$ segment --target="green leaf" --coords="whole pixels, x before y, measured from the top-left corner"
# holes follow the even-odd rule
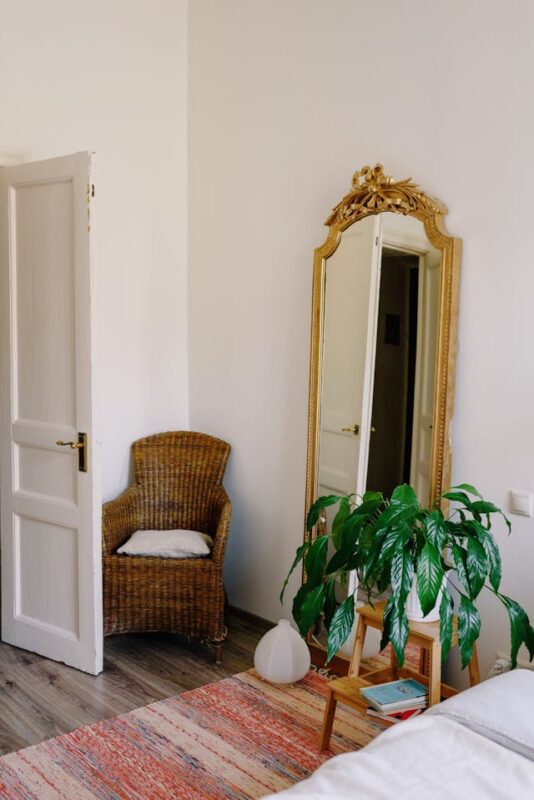
[[[335,548],[339,549],[341,542],[341,533],[343,526],[351,512],[349,496],[341,498],[339,505],[339,509],[333,521],[331,534],[333,543]]]
[[[434,510],[427,516],[425,524],[426,530],[426,535],[429,542],[435,547],[438,552],[442,551],[445,545],[447,536],[447,532],[443,515],[440,510]]]
[[[301,607],[310,590],[310,588],[307,583],[303,583],[299,588],[293,600],[292,609],[292,614],[295,621],[300,630]]]
[[[451,491],[460,490],[476,496],[482,499],[482,496],[478,490],[473,486],[469,484],[464,483],[451,487]]]
[[[360,546],[356,547],[361,529],[365,522],[364,518],[356,516],[354,511],[346,520],[342,528],[341,533],[340,547],[333,555],[327,565],[326,570],[326,574],[331,574],[340,570],[349,569],[348,565],[356,553],[360,559],[363,554],[363,548]]]
[[[336,551],[328,563],[325,570],[325,574],[329,575],[340,570],[347,570],[349,561],[353,555],[352,551],[346,551],[344,547],[343,549]]]
[[[456,542],[453,542],[451,546],[451,551],[456,571],[459,579],[467,592],[470,594],[471,591],[469,581],[466,564],[466,554],[463,548],[459,546]]]
[[[390,577],[393,596],[396,600],[397,607],[403,611],[404,609],[406,598],[411,588],[414,574],[414,566],[412,554],[403,549],[399,549],[393,556],[391,563],[391,570]]]
[[[340,549],[345,550],[353,550],[361,530],[365,522],[365,518],[358,515],[355,510],[346,520],[342,526],[340,540]]]
[[[482,500],[473,501],[471,505],[471,511],[482,514],[483,513],[502,513],[499,508],[492,503],[488,501]]]
[[[464,526],[464,522],[456,523],[450,520],[445,520],[445,525],[448,535],[448,540],[449,544],[452,540],[451,541],[450,536],[463,539],[466,535],[465,527]]]
[[[495,591],[499,591],[502,573],[502,564],[499,549],[492,535],[489,531],[485,531],[482,541],[488,562],[489,570],[489,577],[490,583]]]
[[[469,508],[471,504],[470,498],[463,492],[448,491],[442,494],[442,498],[449,500],[453,502],[460,503]]]
[[[385,509],[374,523],[373,527],[378,531],[387,529],[393,525],[393,523],[398,524],[402,521],[413,520],[418,512],[418,507],[414,506],[404,506],[400,504],[392,505]]]
[[[328,636],[327,653],[326,664],[328,664],[346,640],[351,632],[354,621],[354,597],[351,595],[344,600],[335,613],[330,626]]]
[[[470,599],[463,595],[461,595],[458,617],[458,632],[462,669],[465,668],[471,659],[473,650],[473,646],[479,635],[481,623],[478,611]]]
[[[305,559],[305,566],[307,581],[311,586],[316,586],[323,580],[327,554],[327,549],[329,538],[328,536],[320,536],[311,545]]]
[[[359,538],[358,547],[359,551],[363,553],[365,558],[371,550],[374,541],[375,535],[376,526],[370,524],[366,524],[363,529]]]
[[[335,580],[329,580],[325,585],[325,595],[323,612],[324,616],[324,624],[327,631],[328,631],[333,617],[337,608],[336,594],[335,593],[336,584]]]
[[[377,499],[373,499],[367,500],[355,508],[353,513],[357,516],[361,516],[369,518],[373,516],[378,509],[383,505],[383,498]]]
[[[390,640],[390,623],[391,615],[392,611],[395,606],[394,598],[390,597],[385,607],[383,618],[382,629],[382,635],[380,645],[380,651],[384,650],[384,649],[388,644]]]
[[[432,610],[436,603],[438,595],[442,585],[444,574],[441,562],[441,557],[439,551],[429,542],[427,542],[418,558],[417,565],[417,590],[423,613],[426,615]]]
[[[376,584],[377,591],[379,595],[383,594],[390,586],[391,580],[390,576],[391,572],[391,564],[386,564],[381,567],[377,575]]]
[[[325,591],[325,587],[323,583],[310,590],[305,597],[300,608],[300,614],[297,622],[301,636],[306,636],[309,630],[315,623],[319,617],[324,605]]]
[[[512,670],[517,666],[517,655],[521,645],[525,640],[525,643],[531,644],[530,624],[528,616],[522,607],[515,601],[508,597],[503,595],[499,595],[507,610],[509,615],[511,630],[511,653],[510,655]]]
[[[373,530],[373,535],[371,541],[371,546],[369,549],[364,565],[364,572],[363,574],[365,580],[370,576],[377,565],[377,563],[381,548],[386,535],[386,530]]]
[[[419,506],[419,502],[416,494],[413,488],[405,483],[396,487],[391,494],[391,504],[394,505],[401,504],[405,506]]]
[[[311,542],[307,541],[298,547],[295,558],[287,576],[284,582],[280,595],[279,599],[281,604],[283,603],[283,597],[291,575],[296,567],[303,558]]]
[[[318,521],[324,508],[333,505],[342,500],[342,496],[332,495],[327,496],[323,496],[319,498],[313,503],[308,512],[306,526],[307,530],[310,531]]]
[[[486,514],[499,513],[502,517],[506,524],[510,533],[511,531],[511,523],[502,511],[502,510],[489,501],[481,500],[472,503],[471,507],[471,511],[476,514]]]
[[[444,588],[440,608],[440,638],[442,650],[442,660],[444,662],[452,646],[453,624],[453,600],[448,590]]]
[[[398,549],[403,547],[408,541],[411,535],[411,527],[405,523],[401,523],[390,528],[387,532],[384,539],[379,556],[378,563],[380,565],[387,563],[393,556],[394,552]]]
[[[524,642],[529,652],[529,658],[531,662],[534,657],[534,629],[529,623],[525,630]]]
[[[467,544],[467,557],[466,564],[469,581],[471,598],[475,599],[478,595],[484,584],[488,571],[488,565],[485,550],[481,543],[473,537],[469,537]]]
[[[407,618],[403,608],[401,611],[396,604],[391,609],[389,620],[389,634],[390,640],[393,646],[399,667],[402,667],[404,663],[404,654],[409,632],[409,627]]]
[[[384,497],[381,492],[371,491],[370,490],[365,492],[362,499],[364,503],[369,502],[376,502],[380,503],[384,502]]]

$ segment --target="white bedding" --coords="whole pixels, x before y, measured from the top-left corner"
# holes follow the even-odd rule
[[[534,761],[527,757],[534,732],[534,674],[522,671],[490,680],[473,691],[475,703],[471,702],[470,691],[465,692],[465,703],[460,703],[460,696],[450,703],[455,716],[464,708],[463,721],[447,716],[447,703],[441,704],[439,713],[429,713],[388,729],[361,751],[340,755],[327,762],[308,779],[277,795],[278,799],[321,800],[332,798],[339,800],[466,800],[503,800],[534,797]],[[511,748],[483,735],[479,719],[475,731],[469,728],[472,709],[484,708],[484,703],[493,710],[490,729],[498,727],[499,714],[504,731],[519,731],[520,750],[511,742]],[[508,715],[506,697],[515,697],[516,713],[521,714],[517,723]]]

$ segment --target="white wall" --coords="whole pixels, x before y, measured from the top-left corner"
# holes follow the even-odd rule
[[[474,482],[490,498],[505,507],[509,488],[534,489],[534,370],[532,364],[534,274],[530,236],[534,129],[532,32],[534,8],[530,0],[388,0],[380,3],[346,0],[194,0],[190,10],[189,228],[190,374],[191,427],[209,430],[231,442],[234,448],[227,484],[236,506],[226,574],[231,602],[272,620],[281,615],[276,595],[293,553],[301,539],[305,464],[309,329],[312,251],[326,235],[321,223],[349,187],[352,172],[364,164],[384,163],[387,171],[399,178],[410,176],[450,206],[449,230],[464,239],[457,405],[454,427],[454,479]],[[534,520],[515,517],[512,537],[497,534],[504,556],[504,590],[524,604],[534,619]],[[486,602],[481,664],[485,669],[496,650],[509,646],[505,615]]]
[[[104,499],[112,497],[127,485],[132,440],[160,430],[188,427],[186,317],[186,224],[187,0],[46,0],[0,0],[0,144],[25,149],[32,160],[83,150],[96,151],[97,276],[98,368],[100,383],[100,418]]]

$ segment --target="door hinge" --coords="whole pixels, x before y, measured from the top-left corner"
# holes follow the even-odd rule
[[[93,184],[91,184],[91,197],[95,197],[95,185]]]

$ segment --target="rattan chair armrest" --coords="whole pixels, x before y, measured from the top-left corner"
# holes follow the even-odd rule
[[[213,521],[214,535],[214,544],[212,552],[212,559],[216,564],[222,568],[224,561],[225,554],[228,536],[231,520],[232,506],[224,487],[220,486],[212,492],[210,499],[210,514]]]
[[[110,555],[122,544],[126,541],[131,534],[142,527],[141,522],[141,508],[139,487],[135,485],[129,488],[118,498],[104,504],[102,511],[102,533],[103,555]]]

